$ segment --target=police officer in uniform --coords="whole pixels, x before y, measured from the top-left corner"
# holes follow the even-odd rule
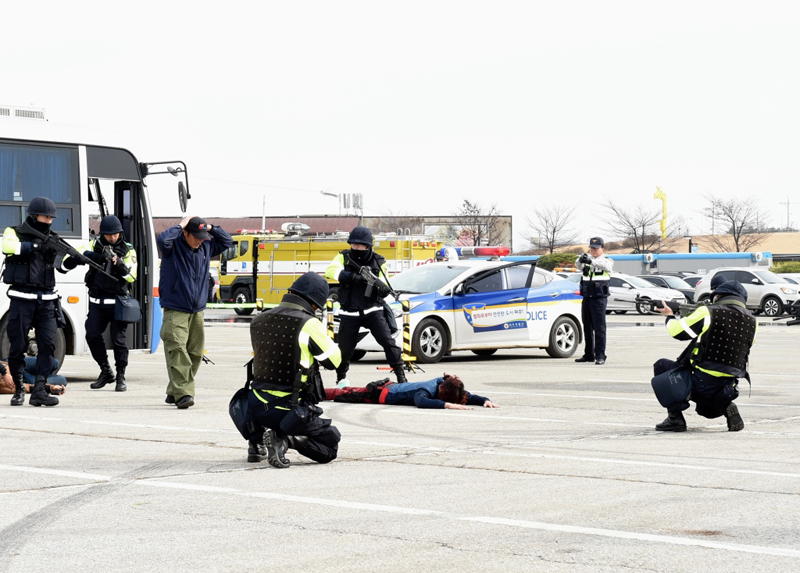
[[[725,415],[728,431],[741,431],[745,426],[734,401],[738,396],[738,378],[749,378],[747,367],[750,349],[753,343],[757,327],[757,321],[746,308],[747,291],[739,282],[731,280],[724,282],[713,291],[713,304],[700,306],[686,317],[677,318],[666,304],[657,310],[667,316],[666,326],[670,335],[676,339],[691,341],[676,361],[661,358],[654,365],[653,387],[657,394],[674,391],[675,380],[670,380],[668,373],[680,366],[689,367],[691,386],[685,388],[684,399],[668,408],[668,417],[661,423],[655,426],[656,430],[678,432],[686,431],[687,427],[682,411],[690,407],[689,399],[695,402],[698,415],[712,419]]]
[[[613,261],[604,255],[604,240],[599,237],[592,237],[589,243],[590,254],[583,254],[577,258],[575,263],[576,267],[582,274],[580,285],[580,293],[583,298],[581,310],[584,334],[585,349],[583,356],[574,361],[579,363],[592,362],[598,365],[604,364],[606,360],[606,316],[607,300],[609,296],[609,274],[613,268]]]
[[[352,230],[347,241],[352,247],[348,250],[344,250],[332,260],[325,273],[327,278],[339,282],[338,294],[340,323],[337,340],[342,353],[342,364],[337,370],[337,382],[340,387],[350,386],[346,378],[352,354],[358,341],[359,329],[363,326],[371,332],[377,343],[383,347],[388,362],[394,371],[398,383],[406,382],[401,350],[395,342],[383,312],[382,300],[391,290],[381,278],[387,277],[385,259],[373,250],[373,235],[367,227],[359,226]],[[366,293],[368,284],[360,273],[361,267],[367,267],[378,279],[368,296]]]
[[[327,281],[316,273],[308,272],[296,280],[278,306],[260,314],[251,323],[250,331],[254,355],[252,369],[251,391],[248,397],[248,412],[254,428],[249,440],[248,461],[261,461],[260,456],[266,448],[269,465],[278,468],[287,468],[291,463],[284,457],[288,447],[319,463],[327,463],[336,458],[341,437],[337,428],[331,425],[331,420],[319,418],[323,410],[314,404],[326,398],[318,370],[319,364],[328,369],[334,369],[340,365],[341,353],[335,343],[328,337],[324,326],[315,316],[315,310],[324,308],[329,292]]]
[[[6,228],[3,235],[2,246],[6,258],[2,281],[11,286],[7,292],[10,301],[8,325],[8,333],[10,344],[8,365],[16,389],[11,399],[11,406],[24,405],[24,386],[25,352],[29,343],[29,330],[34,327],[38,351],[36,359],[36,376],[29,403],[34,406],[56,406],[59,402],[58,398],[48,394],[46,388],[47,378],[53,371],[58,306],[58,295],[55,290],[55,269],[62,262],[57,260],[57,253],[48,244],[52,237],[57,237],[50,229],[52,221],[57,215],[55,204],[48,197],[34,197],[28,206],[26,219],[21,225]],[[74,256],[76,264],[84,264],[85,260],[77,251]],[[32,231],[37,231],[47,237],[44,241]]]
[[[89,302],[89,311],[85,325],[86,337],[92,356],[101,369],[98,379],[90,385],[92,389],[99,389],[108,384],[115,383],[115,391],[122,392],[127,390],[125,375],[129,353],[126,339],[128,323],[115,320],[116,297],[127,295],[129,286],[137,278],[137,262],[136,253],[132,246],[124,240],[122,224],[115,215],[107,215],[101,220],[99,238],[91,240],[84,253],[86,257],[103,266],[115,279],[109,277],[92,268],[86,273],[85,281],[88,288]],[[116,376],[110,367],[103,334],[109,325],[115,360]],[[69,259],[64,266],[70,266]]]

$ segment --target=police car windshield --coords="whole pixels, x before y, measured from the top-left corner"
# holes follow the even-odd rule
[[[767,284],[783,284],[788,282],[782,277],[770,271],[765,270],[753,271],[757,276]]]
[[[467,270],[468,266],[441,264],[430,264],[416,267],[403,272],[391,278],[391,285],[395,290],[411,293],[427,293],[439,290],[455,278]]]

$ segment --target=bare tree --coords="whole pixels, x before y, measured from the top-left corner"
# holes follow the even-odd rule
[[[713,233],[710,237],[710,247],[718,252],[742,252],[750,250],[764,240],[769,234],[761,231],[760,222],[764,221],[765,217],[759,210],[753,198],[744,200],[734,199],[722,199],[712,195],[705,197],[709,204],[704,210],[705,215],[711,218],[713,222],[720,223],[726,234],[718,235]]]
[[[470,244],[478,246],[484,244],[500,244],[502,230],[500,214],[495,203],[487,209],[478,204],[465,199],[460,210],[455,213],[456,225],[460,227],[459,242],[463,244]]]
[[[398,213],[396,213],[388,210],[381,218],[378,224],[374,225],[373,232],[385,232],[389,233],[398,232],[405,233],[408,229],[412,234],[417,233],[424,233],[424,217]]]
[[[536,210],[532,218],[526,217],[529,235],[525,238],[532,244],[536,243],[538,248],[546,250],[552,254],[557,247],[575,243],[578,236],[577,232],[569,226],[573,218],[576,207],[569,208],[564,206],[547,207],[543,206]]]
[[[610,216],[606,229],[615,237],[621,237],[625,239],[624,243],[630,246],[635,253],[643,253],[651,251],[658,246],[660,233],[658,224],[660,220],[661,208],[647,209],[641,205],[627,209],[620,205],[614,203],[610,198],[606,198],[605,206]]]

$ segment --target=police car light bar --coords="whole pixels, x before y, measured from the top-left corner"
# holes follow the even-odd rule
[[[470,257],[497,257],[508,256],[510,253],[510,248],[505,246],[487,246],[485,247],[447,247],[455,250],[459,257],[469,258]],[[446,248],[442,248],[437,253],[438,256],[442,258],[446,256]]]

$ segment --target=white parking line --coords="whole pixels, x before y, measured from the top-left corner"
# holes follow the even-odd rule
[[[492,389],[491,393],[497,395],[512,395],[540,397],[571,398],[593,400],[626,401],[649,402],[653,402],[657,404],[656,398],[633,398],[610,396],[590,395],[568,394],[544,393],[508,392],[497,392]],[[763,404],[740,401],[736,403],[740,406],[774,408],[800,408],[800,405],[788,404],[784,405],[780,404]]]
[[[249,491],[240,489],[175,482],[160,481],[164,478],[146,479],[128,481],[129,485],[180,490],[274,500],[293,504],[300,503],[361,511],[382,512],[403,515],[425,516],[454,521],[461,521],[508,527],[630,540],[671,545],[702,547],[716,550],[800,558],[800,551],[786,548],[724,543],[692,538],[561,524],[487,516],[466,515],[435,510],[367,503],[335,499],[310,497],[268,492]],[[73,477],[101,482],[114,481],[103,476],[26,467],[0,466],[0,469],[34,473],[41,473],[62,476],[68,473]]]

